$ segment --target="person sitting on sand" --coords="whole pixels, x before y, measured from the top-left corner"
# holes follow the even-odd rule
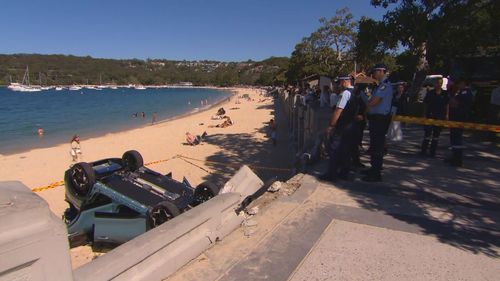
[[[195,136],[188,132],[186,132],[186,139],[187,143],[193,146],[202,143],[203,139],[208,135],[205,130],[205,132],[200,136],[200,135]]]
[[[216,116],[221,116],[225,115],[226,111],[225,112],[224,108],[220,107],[222,108],[219,108],[216,114]]]
[[[82,154],[80,142],[80,139],[78,135],[74,135],[70,143],[71,147],[70,153],[72,157],[72,161],[75,162],[77,162],[81,154]]]
[[[226,119],[224,122],[215,126],[211,125],[212,126],[208,126],[210,127],[225,128],[233,125],[234,124],[232,120],[231,120],[229,116],[225,116],[224,118]]]

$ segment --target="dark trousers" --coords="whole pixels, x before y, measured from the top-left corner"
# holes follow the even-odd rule
[[[376,174],[380,174],[383,164],[385,138],[391,118],[390,119],[390,115],[368,115],[369,124],[370,144],[371,160],[370,158],[371,167],[371,171]]]
[[[354,126],[351,124],[344,129],[340,132],[336,132],[330,137],[329,162],[329,166],[328,173],[333,177],[340,175],[342,176],[347,175],[350,169],[351,159],[352,146],[355,145],[354,140]]]
[[[363,133],[366,126],[366,122],[364,121],[355,121],[353,124],[353,130],[354,134],[353,135],[353,139],[354,143],[352,147],[352,163],[357,164],[361,163],[360,158],[360,153],[359,148],[362,144],[363,137]]]
[[[452,151],[452,155],[450,160],[452,165],[455,166],[462,166],[463,156],[463,131],[465,131],[461,128],[451,128],[450,131],[450,140]]]
[[[435,156],[439,138],[441,131],[441,127],[435,126],[427,125],[425,126],[424,127],[424,139],[422,143],[421,152],[422,154],[426,154],[428,148],[430,143],[430,154],[431,156]]]
[[[450,131],[450,141],[452,149],[463,149],[463,128],[451,128]]]

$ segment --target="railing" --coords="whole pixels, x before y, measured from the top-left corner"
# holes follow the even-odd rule
[[[327,126],[332,113],[331,107],[320,107],[318,102],[306,105],[295,105],[295,96],[284,90],[279,90],[278,97],[280,100],[287,118],[289,130],[289,135],[294,145],[295,152],[299,153],[314,145],[315,141],[322,136]]]

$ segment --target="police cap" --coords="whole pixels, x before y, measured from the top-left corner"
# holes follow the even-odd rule
[[[371,71],[372,73],[378,70],[381,70],[385,72],[387,71],[387,66],[386,68],[385,64],[381,63],[377,63],[379,64],[375,64],[372,68]]]

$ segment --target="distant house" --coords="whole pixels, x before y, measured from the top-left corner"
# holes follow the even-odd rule
[[[309,84],[311,88],[316,88],[314,87],[319,86],[319,89],[321,89],[325,86],[332,88],[332,84],[333,80],[330,76],[316,74],[303,78],[301,83],[303,86],[306,82],[307,83]]]

